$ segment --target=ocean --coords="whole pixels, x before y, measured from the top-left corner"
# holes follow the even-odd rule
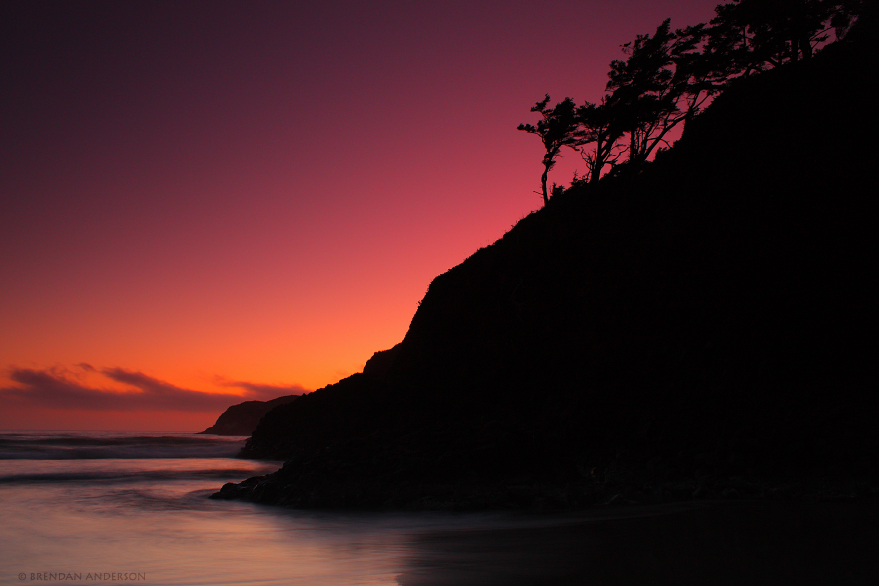
[[[183,433],[103,432],[0,432],[0,584],[90,584],[352,586],[510,586],[651,583],[687,584],[870,583],[879,568],[874,560],[878,522],[875,505],[779,503],[688,503],[660,506],[611,507],[578,513],[442,513],[297,511],[207,498],[224,483],[274,471],[280,463],[243,460],[234,457],[245,439]]]

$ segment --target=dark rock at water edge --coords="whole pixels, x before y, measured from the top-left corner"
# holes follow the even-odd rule
[[[249,435],[253,433],[263,416],[275,407],[289,403],[298,398],[298,394],[280,397],[269,401],[248,401],[228,407],[219,417],[214,425],[199,433],[204,434],[229,435]]]
[[[615,177],[556,196],[545,209],[527,216],[500,240],[433,280],[402,343],[357,374],[267,413],[248,441],[242,455],[288,461],[277,473],[225,487],[214,496],[301,507],[397,507],[432,508],[567,507],[698,498],[805,498],[841,500],[874,496],[879,472],[876,369],[877,295],[875,180],[877,122],[870,79],[877,79],[877,53],[869,41],[833,45],[810,60],[737,81],[688,127],[679,143],[637,176]]]

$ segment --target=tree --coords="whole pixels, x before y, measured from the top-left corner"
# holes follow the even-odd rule
[[[575,104],[571,98],[566,98],[551,108],[547,107],[551,97],[547,94],[544,100],[536,103],[530,111],[539,113],[541,117],[536,126],[529,124],[520,124],[517,129],[539,136],[545,148],[546,153],[543,158],[544,170],[541,177],[542,193],[544,200],[544,205],[548,204],[549,196],[547,189],[547,180],[550,169],[554,166],[562,148],[566,146],[575,149],[584,143],[584,133],[579,127]]]
[[[574,178],[579,182],[597,183],[606,165],[617,168],[617,162],[624,154],[628,155],[627,165],[635,170],[663,145],[670,146],[667,137],[681,123],[686,124],[700,112],[711,97],[724,89],[732,79],[776,66],[788,61],[808,60],[834,28],[838,39],[846,35],[853,22],[875,8],[875,0],[733,0],[715,7],[716,16],[709,25],[699,24],[672,32],[668,18],[650,35],[638,35],[634,41],[622,46],[627,59],[612,60],[605,96],[596,104],[588,102],[577,108],[569,97],[549,109],[549,95],[530,109],[543,117],[536,125],[520,124],[518,129],[540,136],[546,151],[541,182],[544,204],[548,203],[547,178],[564,145],[577,150],[588,166],[585,178]],[[582,149],[586,144],[595,146],[590,150]],[[621,140],[628,133],[627,145]]]
[[[619,127],[629,134],[628,156],[630,164],[636,167],[647,160],[660,145],[669,145],[665,137],[678,125],[692,119],[702,108],[708,99],[724,87],[727,77],[724,56],[711,51],[705,40],[707,33],[704,23],[671,32],[668,18],[657,29],[653,35],[640,35],[632,42],[622,45],[628,59],[612,61],[606,90],[611,92],[605,104],[613,113]]]
[[[617,151],[618,141],[625,132],[619,116],[604,96],[599,104],[593,104],[588,101],[577,109],[577,117],[584,134],[584,144],[595,144],[594,150],[588,152],[581,150],[581,156],[587,164],[586,182],[593,183],[598,181],[606,164],[615,165],[621,154]]]
[[[711,22],[713,26],[711,32],[717,46],[727,48],[745,75],[753,71],[778,66],[785,62],[810,59],[816,46],[827,39],[832,19],[852,3],[848,1],[816,0],[735,0],[731,3],[718,5],[715,10],[717,15]]]
[[[665,140],[665,136],[687,116],[681,113],[678,103],[687,90],[687,79],[675,76],[673,49],[676,35],[670,31],[670,20],[666,19],[657,29],[654,35],[638,35],[634,41],[622,46],[629,57],[625,60],[613,60],[606,90],[611,92],[608,102],[616,113],[625,132],[629,132],[628,161],[635,166],[646,161],[654,149]]]
[[[704,23],[676,30],[675,40],[670,49],[670,57],[674,67],[674,73],[671,85],[677,88],[679,102],[683,102],[683,108],[678,108],[683,112],[685,124],[701,111],[707,100],[726,86],[728,79],[727,58],[712,53],[706,41],[708,29]]]

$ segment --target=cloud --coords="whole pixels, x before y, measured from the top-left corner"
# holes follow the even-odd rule
[[[299,385],[273,385],[240,381],[233,381],[220,377],[216,377],[217,384],[225,387],[242,389],[248,393],[247,400],[260,400],[264,401],[288,395],[301,395],[309,392],[308,390]]]
[[[68,409],[131,411],[145,410],[154,411],[214,412],[225,410],[228,406],[240,402],[244,397],[229,394],[201,392],[182,388],[138,372],[115,368],[102,369],[101,373],[113,380],[134,388],[121,391],[112,389],[91,387],[73,378],[72,373],[56,368],[42,370],[14,368],[9,373],[9,378],[20,386],[0,388],[0,397],[45,408]],[[85,371],[90,369],[85,365],[80,365]]]

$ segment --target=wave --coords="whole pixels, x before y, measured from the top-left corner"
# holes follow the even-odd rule
[[[164,458],[226,458],[236,456],[243,445],[244,437],[208,436],[184,433],[158,433],[152,434],[124,432],[0,432],[0,460],[23,459],[49,460],[88,459],[141,459]]]
[[[224,468],[182,470],[178,469],[109,469],[83,470],[60,470],[48,472],[25,472],[9,474],[0,474],[0,484],[25,483],[60,483],[93,481],[108,482],[154,481],[199,480],[204,479],[218,480],[228,478],[237,478],[254,475],[253,467],[226,467]]]

